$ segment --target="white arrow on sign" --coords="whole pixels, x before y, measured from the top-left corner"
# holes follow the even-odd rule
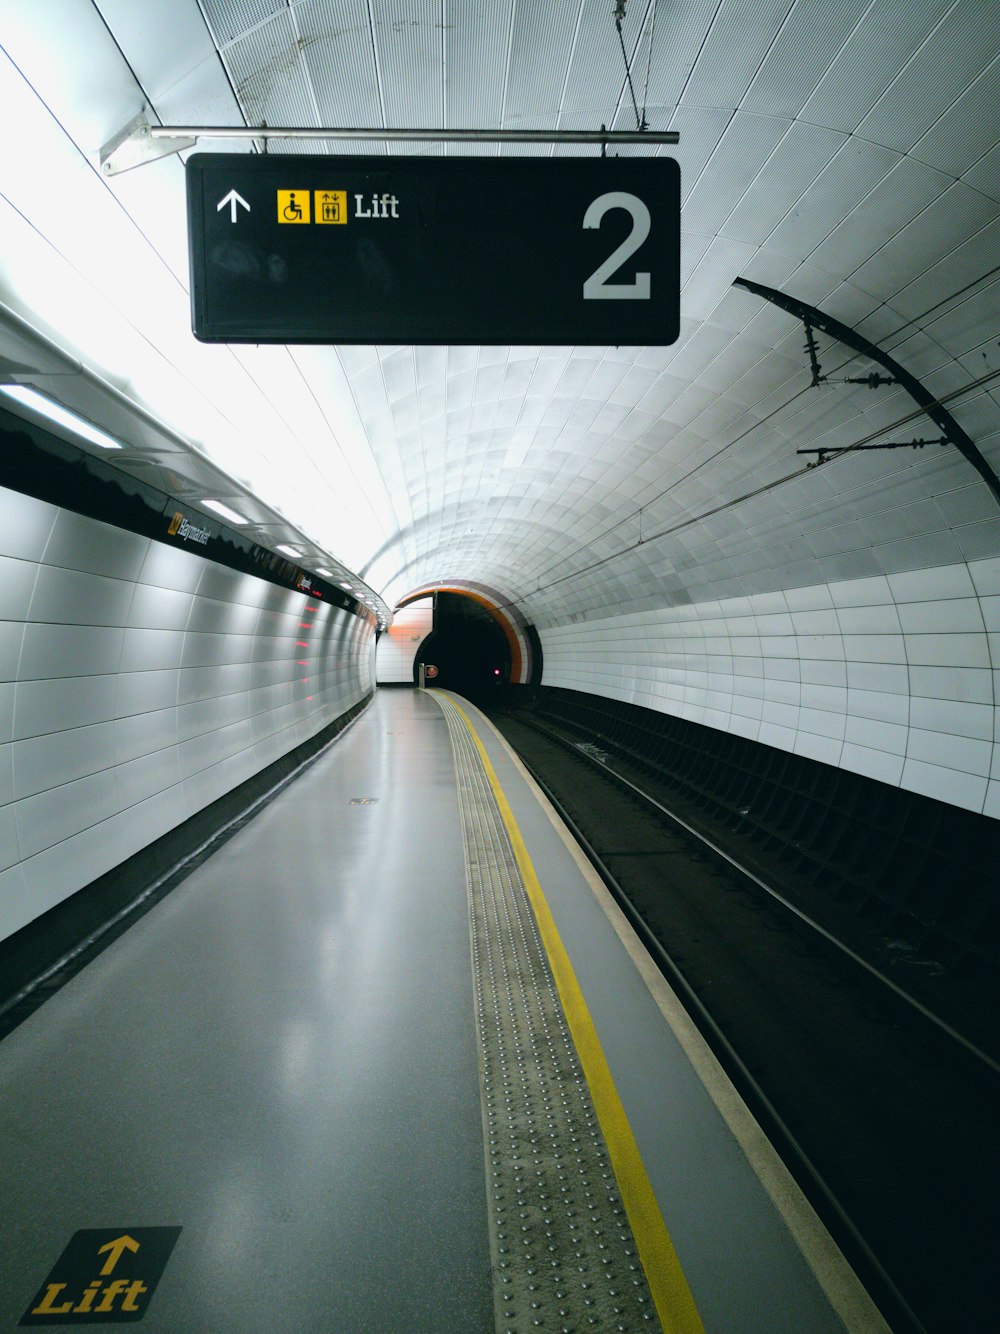
[[[217,211],[221,211],[227,204],[230,206],[231,216],[231,221],[234,225],[237,221],[237,206],[240,205],[248,212],[250,211],[250,206],[234,188],[217,204]]]

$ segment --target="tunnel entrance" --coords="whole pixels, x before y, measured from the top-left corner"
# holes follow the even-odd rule
[[[423,642],[414,663],[414,680],[418,681],[420,664],[437,666],[439,675],[427,684],[452,690],[478,703],[487,699],[510,679],[511,657],[506,637],[488,610],[478,602],[461,594],[438,592],[435,596],[434,629]]]

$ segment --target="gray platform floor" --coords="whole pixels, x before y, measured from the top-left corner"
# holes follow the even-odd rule
[[[474,1334],[494,1327],[465,869],[451,749],[442,710],[431,694],[381,690],[372,706],[336,744],[171,893],[0,1044],[0,1328],[14,1329],[75,1231],[171,1226],[183,1229],[141,1324],[157,1334],[259,1331]],[[830,1334],[844,1328],[654,1001],[600,903],[495,733],[478,727],[523,833],[581,985],[705,1328],[715,1334]]]

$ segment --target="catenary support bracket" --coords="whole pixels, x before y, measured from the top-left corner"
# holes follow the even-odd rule
[[[1000,505],[1000,479],[971,438],[948,411],[922,383],[889,355],[858,332],[835,318],[785,293],[737,276],[734,283],[789,312],[812,328],[819,329],[832,338],[850,347],[882,365],[906,391],[948,439],[975,468]],[[814,365],[814,381],[819,368]]]

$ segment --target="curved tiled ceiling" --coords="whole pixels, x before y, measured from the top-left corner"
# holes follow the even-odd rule
[[[393,601],[422,586],[462,579],[494,588],[537,626],[917,568],[1000,553],[997,505],[979,475],[954,447],[858,452],[812,467],[795,450],[937,435],[902,388],[831,383],[877,369],[865,356],[819,335],[826,384],[812,388],[801,323],[733,282],[743,276],[821,309],[885,350],[942,400],[994,470],[1000,465],[996,403],[1000,164],[996,135],[1000,9],[990,0],[693,0],[628,0],[622,33],[649,128],[679,131],[679,149],[623,148],[621,153],[677,155],[683,182],[681,336],[672,347],[202,347],[190,337],[182,163],[171,157],[109,180],[99,173],[98,152],[142,109],[164,124],[631,129],[635,121],[610,0],[143,0],[0,0],[0,94],[10,137],[0,184],[0,298],[151,413],[247,490],[279,511],[315,544]],[[375,152],[565,153],[568,148],[406,146],[386,137]],[[310,151],[345,151],[344,143],[322,142]]]

